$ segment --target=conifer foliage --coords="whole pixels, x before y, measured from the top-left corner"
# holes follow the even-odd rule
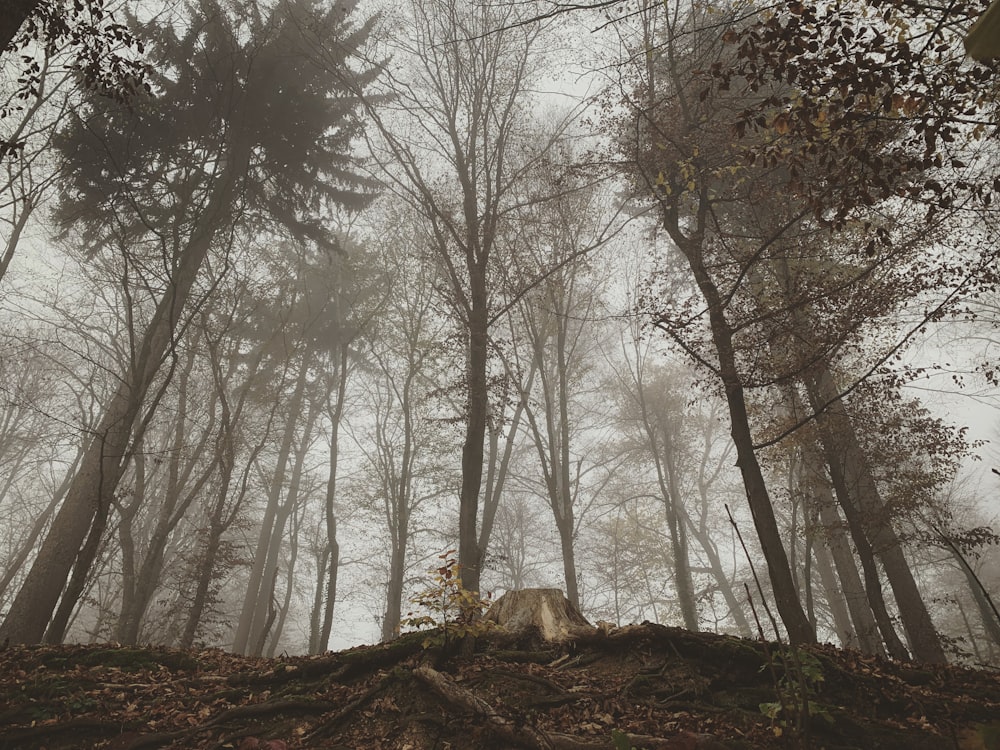
[[[39,642],[49,625],[48,640],[61,640],[65,616],[48,625],[61,593],[61,614],[72,609],[94,558],[81,550],[88,535],[97,538],[142,426],[149,421],[158,399],[146,397],[171,374],[170,362],[191,306],[197,299],[199,270],[213,254],[223,257],[233,237],[243,233],[275,233],[333,248],[336,240],[321,225],[325,209],[334,205],[356,210],[369,201],[372,184],[357,173],[349,145],[362,128],[356,96],[368,79],[352,71],[349,61],[368,35],[369,26],[351,21],[352,3],[322,7],[307,0],[280,4],[266,12],[255,3],[202,1],[171,22],[134,23],[156,72],[151,80],[152,96],[127,109],[94,95],[57,142],[67,164],[58,216],[64,225],[80,232],[82,245],[91,253],[106,253],[139,271],[143,289],[134,298],[131,356],[109,394],[77,474],[0,631],[0,637],[16,642]],[[322,70],[300,53],[304,30],[331,42]]]

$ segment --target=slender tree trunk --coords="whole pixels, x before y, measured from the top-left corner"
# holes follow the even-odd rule
[[[949,543],[948,547],[949,551],[961,570],[966,581],[983,623],[986,633],[995,646],[1000,646],[1000,617],[991,599],[984,590],[981,582],[971,568],[968,562],[956,548]]]
[[[695,524],[689,515],[685,512],[685,521],[691,534],[699,543],[709,561],[711,572],[717,583],[718,588],[726,603],[740,633],[744,637],[752,637],[753,632],[743,608],[738,599],[723,565],[718,550],[706,525],[703,511],[700,526]],[[699,477],[698,490],[702,508],[707,510],[709,506],[709,486],[703,479]]]
[[[262,612],[258,613],[260,622],[259,631],[255,634],[256,640],[251,643],[249,651],[251,655],[260,656],[263,652],[267,637],[273,625],[277,615],[277,609],[274,597],[279,570],[276,567],[269,582],[265,587],[265,591],[271,595],[266,604],[266,610]]]
[[[821,476],[820,459],[814,450],[808,450],[804,456],[811,476],[810,485],[823,533],[822,548],[829,551],[840,583],[839,588],[843,595],[853,624],[852,633],[863,653],[885,657],[886,650],[879,635],[880,628],[873,614],[873,608],[858,571],[854,556],[841,519],[836,509],[836,502],[830,489]],[[886,615],[888,629],[897,644],[897,649],[902,647]],[[880,608],[885,612],[884,600]],[[881,597],[880,583],[877,596]]]
[[[198,567],[195,592],[180,640],[179,646],[186,649],[191,648],[194,644],[196,634],[208,602],[211,585],[214,575],[216,562],[220,549],[223,530],[220,524],[215,523],[213,518],[208,531]]]
[[[216,232],[233,201],[235,172],[245,173],[246,157],[241,162],[244,168],[236,169],[236,153],[229,153],[229,161],[193,235],[179,257],[169,286],[161,298],[143,335],[134,361],[122,379],[92,436],[75,477],[28,574],[0,629],[0,639],[18,643],[34,643],[40,641],[95,516],[109,506],[127,461],[130,438],[143,401],[165,358],[173,349],[175,332],[203,261],[207,256]]]
[[[254,621],[265,615],[258,609],[267,603],[263,599],[265,568],[268,558],[268,551],[280,505],[286,471],[293,446],[297,418],[304,400],[308,369],[303,362],[297,375],[295,387],[288,405],[288,417],[275,462],[275,467],[271,477],[271,485],[254,552],[254,561],[252,565],[239,621],[234,637],[232,649],[234,653],[246,654],[252,642],[251,633]]]
[[[462,478],[460,494],[459,533],[459,560],[462,584],[469,591],[479,592],[482,558],[485,551],[479,545],[477,521],[483,472],[485,439],[488,409],[487,371],[488,353],[488,297],[484,266],[469,264],[471,306],[468,331],[470,339],[468,369],[467,422],[462,454]]]
[[[310,612],[309,648],[308,652],[311,656],[321,652],[319,646],[319,638],[322,621],[326,584],[326,577],[329,569],[330,545],[324,542],[321,548],[317,547],[313,551],[316,556],[316,579],[312,606]]]
[[[119,630],[122,623],[122,616],[132,608],[134,599],[136,579],[136,556],[134,523],[140,507],[144,504],[146,489],[146,458],[141,441],[136,441],[133,448],[132,473],[133,480],[132,485],[131,498],[128,503],[119,505],[118,537],[121,554],[121,575],[122,601],[118,626]],[[116,640],[121,635],[116,632]]]
[[[860,513],[851,498],[841,461],[836,456],[837,449],[831,436],[824,437],[821,428],[821,441],[828,465],[832,484],[840,506],[844,513],[863,573],[867,600],[888,654],[893,658],[904,660],[909,659],[909,652],[898,636],[892,622],[883,596],[882,585],[874,554],[862,522]]]
[[[316,653],[325,652],[329,647],[329,641],[332,631],[332,624],[337,598],[337,593],[340,557],[340,548],[336,537],[337,527],[336,517],[328,525],[329,541],[329,560],[326,581],[325,599],[323,609],[323,615],[322,628],[316,648]]]
[[[79,552],[65,591],[54,614],[43,635],[44,642],[50,644],[58,644],[62,642],[79,598],[86,589],[93,562],[97,557],[101,547],[104,533],[106,529],[109,509],[107,505],[102,505],[95,513],[89,533]]]
[[[383,642],[391,640],[398,636],[401,619],[401,606],[404,574],[405,540],[401,545],[396,537],[405,532],[402,528],[393,533],[393,539],[390,557],[389,575],[386,599],[386,609],[382,625],[381,638]]]
[[[16,575],[30,555],[35,544],[55,510],[66,494],[83,454],[81,448],[52,497],[44,511],[36,518],[29,532],[23,540],[17,553],[7,563],[6,571],[0,582],[0,603],[2,603],[5,593]]]
[[[664,461],[666,473],[666,516],[671,539],[671,552],[673,561],[675,585],[685,628],[693,632],[699,631],[699,620],[690,563],[687,530],[687,514],[681,498],[673,447],[665,434],[662,448],[665,452]]]
[[[521,423],[525,413],[525,399],[522,394],[507,427],[503,452],[499,450],[500,429],[493,419],[488,423],[489,437],[489,446],[486,483],[484,494],[483,513],[478,544],[481,550],[487,550],[495,523],[496,515],[508,475],[516,437],[520,431]],[[524,388],[524,393],[529,393],[537,370],[535,359],[532,363]]]
[[[289,611],[294,586],[295,570],[298,554],[298,541],[301,524],[301,514],[293,512],[291,533],[289,535],[289,551],[286,578],[286,585],[283,599],[278,609],[277,617],[273,629],[269,632],[270,640],[266,654],[267,658],[274,658],[282,635]]]
[[[780,618],[786,629],[789,639],[793,644],[814,643],[817,638],[803,610],[791,574],[788,559],[763,475],[755,453],[744,391],[736,363],[732,328],[726,318],[722,297],[704,264],[699,240],[684,239],[680,247],[688,261],[699,288],[706,302],[712,335],[719,362],[719,375],[723,383],[731,420],[731,433],[737,453],[737,465],[741,472],[754,523],[767,565],[768,573]]]
[[[175,419],[172,444],[168,460],[168,478],[153,532],[146,547],[146,552],[137,572],[134,566],[134,544],[131,538],[122,540],[130,550],[130,577],[116,631],[116,639],[124,645],[135,645],[138,640],[143,617],[159,583],[166,547],[171,533],[198,492],[214,471],[218,458],[218,453],[185,498],[181,500],[181,492],[194,469],[194,461],[189,459],[186,466],[182,467],[187,437],[188,384],[196,357],[191,350],[178,380],[178,409]],[[201,455],[213,430],[215,404],[213,400],[211,422],[205,430],[199,443],[190,453],[195,456]],[[137,492],[140,486],[144,497],[146,482],[137,482]],[[140,455],[135,456],[138,467]],[[138,511],[138,501],[133,504]]]
[[[710,535],[697,528],[689,520],[689,529],[691,533],[698,542],[708,559],[711,572],[716,581],[717,586],[734,620],[740,635],[747,638],[752,637],[752,631],[745,613],[733,589],[732,584],[725,570],[716,546],[712,542]]]
[[[257,606],[252,609],[248,643],[254,645],[254,650],[249,655],[259,656],[264,643],[263,639],[266,635],[265,624],[262,620],[263,606],[272,607],[280,554],[285,539],[285,527],[298,500],[304,463],[308,450],[308,446],[319,410],[312,404],[306,407],[305,423],[301,432],[301,441],[298,447],[285,453],[285,464],[276,471],[271,493],[275,498],[276,510],[268,539],[264,543],[263,549],[258,549],[258,555],[265,556],[262,574],[263,586],[257,599]],[[285,432],[293,437],[302,406],[309,401],[300,394],[298,399],[294,399],[290,412],[291,417]],[[284,502],[279,501],[283,490],[283,480],[289,456],[294,451],[294,457]],[[272,625],[277,614],[268,609],[268,628]],[[309,368],[303,363],[301,376],[303,384]]]
[[[30,196],[26,196],[23,201],[22,209],[16,220],[6,241],[6,246],[3,253],[0,257],[0,281],[2,281],[13,258],[22,233],[25,226],[34,209],[34,202]],[[0,140],[0,149],[7,145]]]
[[[842,503],[846,498],[848,508],[863,516],[862,535],[870,535],[872,551],[879,556],[893,591],[903,625],[917,660],[930,663],[947,663],[945,653],[883,504],[867,458],[862,451],[850,417],[839,395],[831,373],[823,366],[814,376],[807,378],[807,389],[813,409],[820,414],[820,433],[833,475],[835,465],[842,474],[847,497],[840,497]],[[855,543],[861,556],[861,541],[855,535]],[[871,587],[870,575],[866,570],[866,580]],[[851,524],[852,536],[855,532],[855,525]]]
[[[236,497],[228,511],[230,489],[234,467],[234,447],[231,432],[227,431],[222,455],[221,474],[214,505],[208,520],[209,524],[203,551],[196,575],[196,589],[182,635],[180,644],[182,648],[189,648],[193,645],[196,633],[209,603],[211,588],[219,555],[222,550],[223,536],[236,518],[246,496],[249,476],[254,462],[268,440],[271,421],[261,440],[250,453]],[[223,422],[228,423],[225,406]]]
[[[386,509],[391,543],[389,574],[386,596],[386,608],[382,626],[382,640],[387,641],[396,637],[400,628],[403,588],[406,565],[406,550],[410,535],[410,520],[413,503],[413,475],[416,453],[413,418],[412,385],[416,373],[412,365],[404,380],[399,407],[403,416],[403,444],[398,467],[394,466],[391,456],[393,452],[386,443],[386,438],[380,435],[377,439],[384,445],[380,449],[386,456],[383,481],[383,491],[386,497]]]
[[[331,441],[329,451],[329,472],[326,490],[324,513],[326,525],[329,564],[325,578],[325,585],[321,582],[321,586],[325,587],[325,593],[321,625],[311,646],[311,653],[321,653],[327,650],[332,630],[333,615],[336,602],[337,582],[339,567],[339,545],[337,539],[336,503],[339,455],[339,431],[345,407],[349,358],[350,352],[348,343],[341,344],[338,368],[339,374],[336,402],[330,412]]]
[[[818,544],[814,544],[812,548],[816,567],[827,603],[833,619],[834,627],[841,644],[845,648],[861,649],[861,643],[850,615],[845,597],[834,569],[832,559],[829,550],[821,538]],[[867,649],[862,653],[871,653]]]

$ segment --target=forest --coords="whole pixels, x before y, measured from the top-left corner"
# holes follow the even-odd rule
[[[477,604],[521,588],[559,588],[591,623],[648,623],[805,645],[828,642],[874,658],[1000,668],[1000,454],[988,439],[1000,433],[1000,192],[996,61],[970,59],[962,42],[986,1],[845,0],[833,3],[684,0],[527,1],[190,0],[182,3],[41,0],[0,28],[0,348],[0,643],[210,647],[245,656],[307,655],[396,639],[420,622],[436,570],[455,574]]]

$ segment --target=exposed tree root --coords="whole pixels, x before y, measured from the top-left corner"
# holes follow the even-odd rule
[[[414,676],[432,688],[438,696],[449,704],[478,717],[498,736],[511,744],[536,750],[612,750],[613,746],[610,736],[607,740],[584,740],[567,734],[548,732],[522,724],[518,724],[502,715],[489,704],[467,689],[458,685],[443,674],[427,666],[420,666],[413,671]],[[628,734],[628,738],[631,746],[640,746],[649,750],[724,750],[724,746],[707,736],[683,732],[672,738],[665,738]]]
[[[471,691],[458,685],[441,673],[427,666],[420,666],[413,670],[413,675],[431,688],[440,698],[464,711],[482,718],[498,736],[519,747],[526,747],[535,750],[554,750],[554,746],[545,733],[525,725],[520,726],[495,711],[488,703],[477,696]]]
[[[338,725],[370,701],[387,687],[392,680],[396,679],[395,673],[389,673],[360,696],[346,705],[339,711],[331,716],[315,727],[311,731],[304,739],[307,745],[311,741],[324,736],[329,736]]]

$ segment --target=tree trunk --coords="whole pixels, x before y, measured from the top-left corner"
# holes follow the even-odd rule
[[[236,447],[236,427],[240,419],[252,379],[261,361],[263,350],[259,352],[246,378],[235,409],[231,409],[226,393],[226,384],[221,374],[217,349],[209,342],[209,350],[211,355],[217,393],[220,404],[220,429],[217,455],[220,468],[220,476],[215,502],[209,515],[207,537],[196,575],[196,590],[181,638],[181,646],[188,649],[192,646],[209,600],[211,587],[219,554],[222,549],[222,536],[236,518],[246,496],[248,478],[257,457],[270,440],[270,431],[278,405],[277,399],[269,412],[266,427],[247,459],[237,495],[228,512],[230,488],[235,467]]]
[[[687,530],[687,514],[684,508],[677,479],[677,468],[674,461],[673,446],[664,438],[666,479],[666,517],[671,538],[672,555],[676,590],[685,628],[693,632],[699,631],[699,620],[690,565]]]
[[[1000,646],[1000,617],[991,598],[984,589],[982,584],[964,556],[949,540],[945,538],[949,551],[961,570],[969,588],[984,626],[986,633],[995,646]]]
[[[843,593],[833,566],[832,558],[824,540],[820,539],[817,543],[812,545],[812,551],[822,587],[833,621],[834,629],[843,648],[861,649],[861,644],[847,606],[846,598]],[[862,653],[872,653],[863,649]]]
[[[821,441],[827,461],[833,487],[840,506],[844,513],[863,573],[866,596],[870,607],[888,653],[892,658],[903,660],[909,659],[909,653],[896,632],[887,609],[882,590],[882,585],[874,554],[858,510],[851,497],[841,461],[836,457],[836,447],[831,436],[825,435],[821,425]]]
[[[485,438],[488,409],[487,369],[488,355],[488,296],[484,266],[469,265],[471,310],[469,316],[469,342],[467,416],[466,434],[462,452],[462,477],[460,495],[459,530],[459,554],[460,574],[463,586],[468,591],[479,592],[483,551],[479,546],[477,522],[483,471]]]
[[[208,463],[191,487],[187,487],[195,466],[195,457],[202,455],[214,430],[217,402],[213,399],[210,410],[209,421],[197,445],[186,451],[187,434],[188,383],[195,361],[194,351],[190,350],[186,365],[180,374],[178,393],[178,411],[175,418],[173,443],[168,460],[168,476],[155,526],[146,547],[146,552],[130,590],[130,601],[123,605],[117,628],[117,640],[124,645],[135,645],[138,640],[143,619],[160,581],[167,545],[174,530],[194,500],[210,479],[220,461],[221,437]],[[186,464],[182,466],[184,456],[190,454]]]
[[[336,518],[333,522],[334,535],[332,539],[328,539],[317,561],[317,578],[310,624],[309,654],[323,654],[329,647],[329,630],[324,634],[327,614],[329,614],[331,625],[335,599],[339,560],[339,546],[336,540]],[[329,538],[329,525],[327,531]]]
[[[264,583],[265,567],[268,560],[268,550],[279,509],[286,471],[294,440],[296,423],[304,398],[308,368],[302,363],[298,372],[295,387],[288,405],[288,415],[281,443],[276,457],[274,470],[271,477],[271,485],[254,552],[254,562],[251,569],[240,617],[234,637],[232,649],[233,653],[246,654],[251,643],[251,631],[255,619],[264,615],[258,611],[262,603],[262,588],[267,588]]]
[[[752,631],[745,612],[735,593],[731,582],[722,564],[718,550],[705,524],[706,520],[705,515],[709,506],[709,485],[699,476],[698,490],[703,510],[701,515],[700,526],[696,526],[688,514],[684,514],[691,533],[699,543],[709,561],[711,572],[717,583],[718,588],[730,610],[730,614],[734,619],[741,635],[748,638],[752,636]]]
[[[886,650],[879,635],[880,628],[875,619],[869,597],[861,580],[854,557],[831,491],[818,473],[822,469],[817,465],[818,457],[812,449],[806,453],[806,460],[813,478],[810,484],[823,533],[820,546],[829,551],[840,583],[839,588],[843,595],[853,624],[852,633],[863,653],[881,656],[886,656]],[[895,631],[888,622],[889,631],[895,639]],[[898,648],[903,647],[896,637]],[[877,591],[881,598],[880,585]]]
[[[318,578],[319,592],[325,591],[325,596],[318,594],[323,601],[321,623],[314,637],[311,633],[310,653],[321,653],[327,651],[332,628],[333,613],[336,602],[337,580],[339,565],[339,545],[337,541],[336,498],[337,489],[339,456],[339,431],[345,406],[350,348],[346,341],[340,345],[338,366],[339,374],[336,402],[329,411],[331,435],[329,453],[329,469],[324,508],[329,562],[326,575]]]
[[[720,556],[709,534],[697,528],[689,521],[689,528],[692,534],[699,543],[708,559],[711,572],[713,576],[741,636],[748,638],[752,637],[752,631],[745,613],[733,589],[732,584],[722,564]]]
[[[281,638],[290,608],[293,590],[293,585],[298,554],[298,541],[301,528],[301,514],[293,512],[292,519],[292,527],[289,536],[289,551],[286,578],[286,586],[283,599],[278,609],[277,618],[273,628],[270,632],[270,642],[265,655],[269,658],[274,658]]]
[[[269,537],[265,544],[266,552],[258,549],[258,555],[265,554],[262,579],[264,583],[257,600],[257,606],[253,609],[248,644],[254,644],[254,649],[248,655],[261,656],[267,632],[264,628],[270,628],[277,614],[268,610],[268,624],[263,623],[261,607],[265,602],[273,609],[279,559],[285,536],[285,526],[299,500],[302,473],[314,425],[320,410],[310,403],[306,408],[305,423],[302,428],[300,445],[294,451],[294,461],[284,502],[279,502],[283,487],[276,474],[272,491],[278,493],[278,505]],[[292,417],[286,430],[294,434],[297,422],[296,417],[300,415],[302,404],[310,400],[300,398],[290,413]],[[303,362],[303,378],[309,370]],[[279,473],[283,480],[285,470],[283,466]]]
[[[61,501],[64,497],[70,485],[75,472],[83,455],[83,451],[81,447],[59,486],[55,491],[45,510],[35,519],[29,532],[23,540],[17,553],[7,563],[7,568],[3,577],[0,581],[0,604],[2,604],[6,591],[34,548],[36,542]]]
[[[106,528],[109,509],[107,505],[103,505],[95,513],[90,531],[83,545],[80,549],[65,591],[54,614],[43,635],[44,642],[50,644],[58,644],[62,642],[79,598],[86,589],[90,572],[94,561],[98,555]]]
[[[792,644],[815,643],[815,634],[801,606],[791,573],[787,556],[764,479],[755,453],[743,387],[737,367],[733,342],[733,331],[726,318],[723,300],[704,264],[699,240],[685,240],[680,248],[688,261],[699,288],[706,302],[712,335],[719,362],[719,375],[723,383],[731,420],[731,433],[737,453],[737,465],[741,472],[748,502],[765,559],[778,613]]]
[[[191,648],[194,644],[196,634],[208,602],[211,584],[214,577],[215,566],[221,545],[221,538],[223,531],[221,524],[211,523],[198,567],[195,592],[180,640],[179,647],[186,649]]]
[[[844,488],[847,494],[841,501],[847,500],[846,514],[849,508],[863,517],[862,533],[870,538],[872,549],[880,558],[893,591],[903,625],[917,660],[930,663],[946,663],[946,657],[938,636],[901,548],[898,538],[888,518],[866,456],[861,449],[853,423],[839,395],[832,375],[827,367],[821,367],[814,376],[807,378],[807,387],[812,407],[820,417],[821,435],[833,475],[835,465],[843,475]],[[854,537],[860,556],[862,552],[860,539]],[[866,570],[866,581],[871,585],[870,576]],[[856,525],[851,524],[852,536]]]
[[[228,211],[233,201],[235,172],[246,173],[245,158],[237,171],[235,153],[231,152],[219,183],[203,213],[198,227],[181,253],[168,287],[161,298],[143,335],[135,359],[122,378],[117,391],[111,399],[87,447],[79,469],[11,608],[0,628],[0,639],[18,643],[36,643],[42,639],[47,624],[98,510],[109,506],[127,461],[130,438],[143,401],[163,362],[175,345],[174,335],[201,266],[207,256],[222,216]]]
[[[410,520],[413,507],[413,474],[417,449],[415,443],[413,416],[412,385],[416,372],[411,366],[405,377],[399,405],[403,418],[403,444],[398,466],[394,464],[392,457],[394,453],[381,431],[376,439],[380,444],[380,451],[385,457],[383,472],[383,490],[386,500],[386,512],[390,536],[390,555],[389,576],[386,594],[386,608],[382,626],[382,640],[387,641],[396,637],[400,629],[403,587],[406,568],[406,552],[410,534]]]
[[[40,0],[6,0],[4,10],[0,17],[0,58],[6,62],[11,56],[11,52],[7,48],[25,21],[37,8],[40,4]]]
[[[382,624],[381,637],[383,642],[396,638],[399,634],[404,572],[405,543],[401,546],[394,538],[390,555],[389,577],[387,584],[386,609]]]

